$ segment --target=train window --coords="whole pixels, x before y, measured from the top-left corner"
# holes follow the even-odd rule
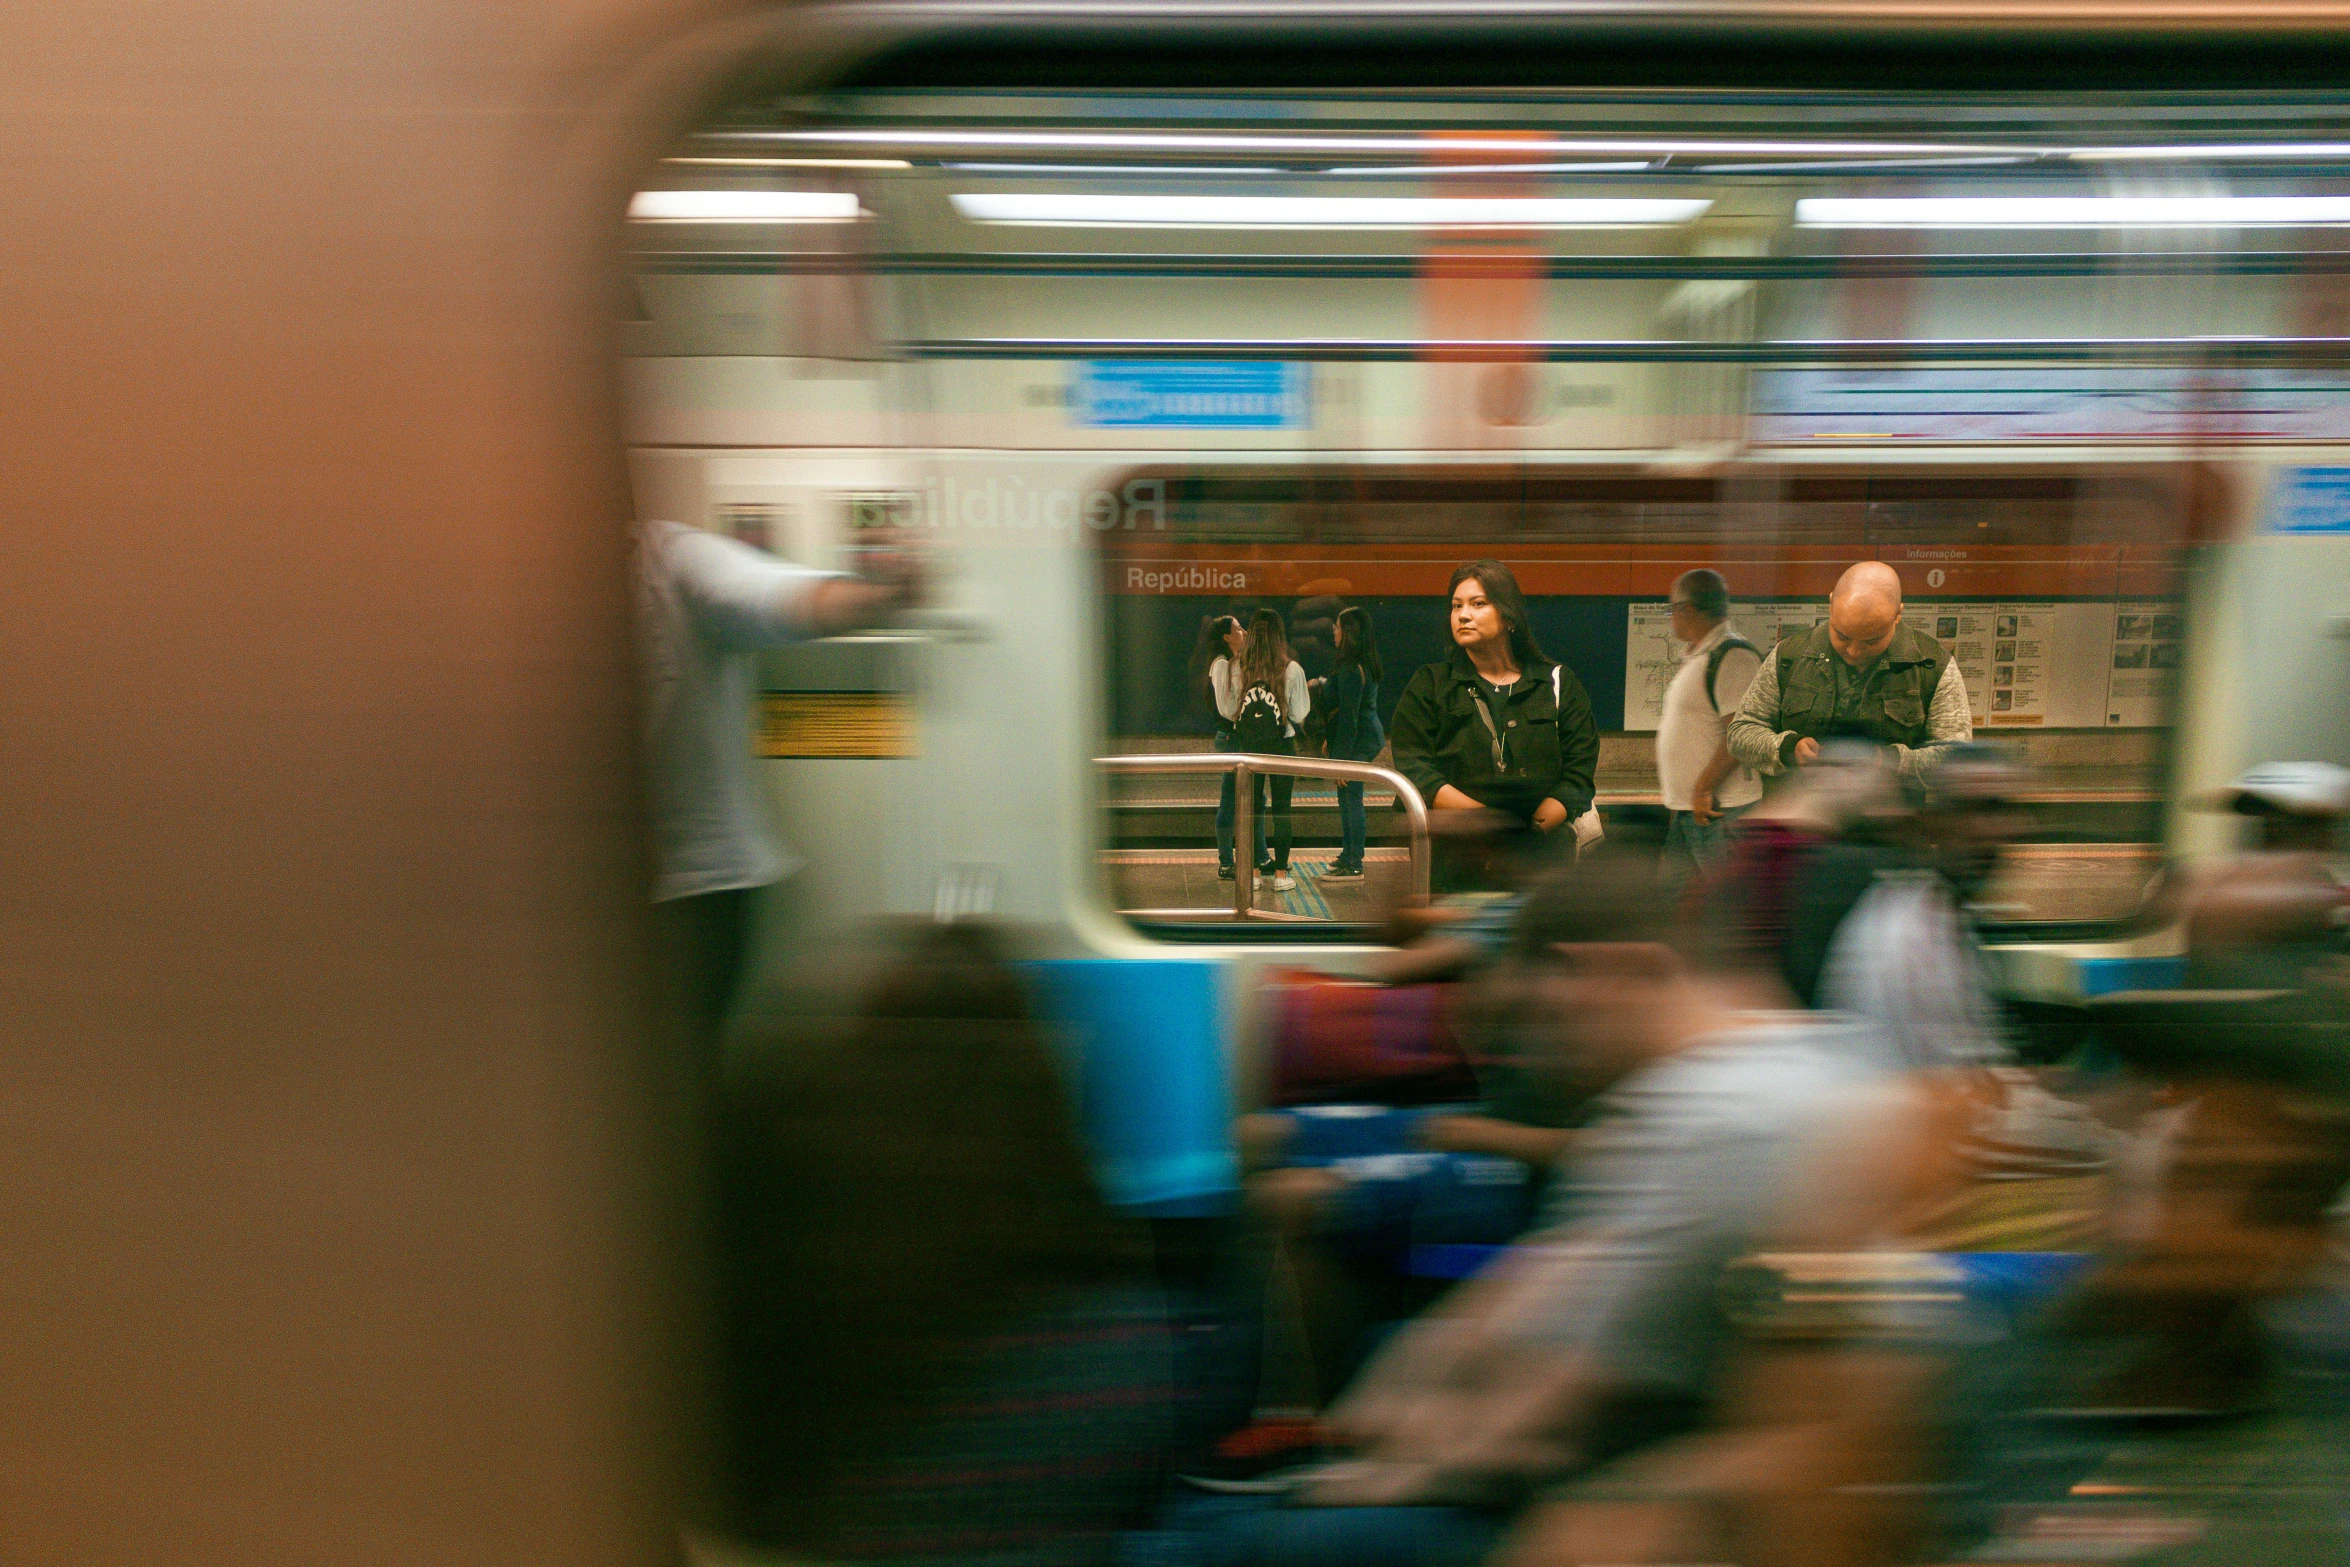
[[[934,561],[939,617],[970,632],[950,650],[804,650],[770,659],[759,739],[788,836],[891,842],[898,822],[923,821],[923,862],[970,856],[1012,910],[1046,916],[1087,901],[1167,937],[1362,936],[1419,890],[1425,829],[1389,775],[1393,758],[1326,755],[1337,616],[1359,608],[1379,642],[1383,728],[1415,670],[1447,656],[1446,584],[1461,561],[1501,559],[1526,589],[1534,635],[1578,677],[1597,729],[1596,809],[1611,837],[1648,833],[1663,807],[1655,757],[1661,693],[1677,659],[1663,606],[1675,577],[1698,565],[1723,573],[1739,630],[1759,643],[1812,630],[1838,572],[1863,559],[1895,568],[1909,626],[1950,656],[1974,730],[2032,764],[2032,826],[1984,897],[1984,917],[2027,932],[2126,919],[2163,852],[2187,550],[2253,515],[2291,451],[2350,439],[2350,383],[2323,358],[2344,314],[2324,149],[2258,154],[2324,102],[2195,98],[1985,96],[1966,110],[1893,92],[1782,96],[1713,92],[1002,91],[880,83],[737,104],[684,140],[637,197],[625,374],[639,507],[833,567],[916,546]],[[1309,691],[1292,778],[1226,807],[1221,715],[1201,679],[1219,616],[1278,615]],[[1220,876],[1219,837],[1272,818],[1265,877]],[[1349,848],[1340,785],[1365,784],[1363,876],[1331,874]]]
[[[2033,830],[2009,855],[1982,908],[1995,924],[2067,925],[2126,917],[2155,867],[2169,670],[2179,629],[2175,556],[2183,507],[2176,482],[2159,474],[2080,469],[2055,474],[1913,463],[1817,471],[1743,464],[1737,472],[1700,480],[1554,462],[1508,469],[1361,464],[1351,469],[1181,466],[1131,470],[1170,498],[1164,528],[1105,531],[1098,541],[1107,614],[1112,747],[1168,758],[1229,743],[1188,659],[1204,620],[1275,610],[1310,681],[1333,672],[1332,621],[1345,606],[1366,611],[1388,671],[1380,692],[1389,717],[1411,671],[1447,657],[1446,591],[1455,564],[1489,556],[1509,565],[1528,596],[1537,640],[1578,675],[1601,733],[1595,792],[1601,816],[1620,837],[1653,832],[1661,807],[1654,749],[1662,687],[1676,661],[1662,613],[1673,580],[1695,566],[1720,570],[1733,591],[1733,623],[1762,644],[1815,626],[1835,576],[1859,558],[1891,560],[1905,580],[1905,622],[1948,649],[1965,682],[1975,732],[2011,745],[2034,765]],[[1233,900],[1209,856],[1220,781],[1199,773],[1135,773],[1110,797],[1112,885],[1163,923],[1170,905],[1224,915]],[[1290,883],[1262,894],[1273,910],[1317,921],[1371,923],[1411,890],[1410,821],[1373,786],[1364,878],[1323,879],[1344,843],[1334,784],[1304,779],[1292,786]],[[1300,748],[1329,755],[1327,733],[1309,709]]]

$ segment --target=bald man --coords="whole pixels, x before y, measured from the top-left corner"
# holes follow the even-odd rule
[[[1851,566],[1834,586],[1826,625],[1782,640],[1768,653],[1727,729],[1727,746],[1735,759],[1767,777],[1814,761],[1822,738],[1853,735],[1893,749],[1904,772],[1919,772],[1937,747],[1972,740],[1971,719],[1963,678],[1940,643],[1901,624],[1902,592],[1898,574],[1883,562],[1865,561]]]

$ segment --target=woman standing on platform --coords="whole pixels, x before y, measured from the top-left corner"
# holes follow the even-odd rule
[[[1231,614],[1204,618],[1190,661],[1189,695],[1203,699],[1213,720],[1212,749],[1221,752],[1234,750],[1231,719],[1224,712],[1226,696],[1248,637],[1239,619]],[[1220,879],[1228,879],[1233,875],[1235,799],[1235,777],[1228,771],[1222,775],[1216,827]],[[1263,861],[1263,823],[1260,816],[1256,826],[1257,859]]]
[[[1421,668],[1410,680],[1394,714],[1393,760],[1396,770],[1412,780],[1434,810],[1491,808],[1516,817],[1546,832],[1581,818],[1591,807],[1599,737],[1586,691],[1574,672],[1545,656],[1532,634],[1525,599],[1510,569],[1496,560],[1477,560],[1458,567],[1451,577],[1449,623],[1454,646],[1449,658]]]
[[[1364,609],[1353,605],[1340,612],[1336,622],[1337,663],[1322,689],[1322,706],[1327,716],[1328,755],[1333,760],[1369,762],[1376,758],[1387,740],[1380,716],[1380,686],[1383,670],[1370,617]],[[1368,838],[1363,783],[1343,781],[1336,786],[1343,839],[1340,854],[1324,874],[1329,879],[1360,879]]]
[[[1295,755],[1298,727],[1311,709],[1304,669],[1291,657],[1282,617],[1270,608],[1259,608],[1252,617],[1237,661],[1219,661],[1214,668],[1218,711],[1232,726],[1231,750],[1266,755]],[[1258,841],[1259,870],[1272,876],[1275,890],[1286,891],[1295,886],[1288,869],[1292,837],[1291,801],[1295,778],[1277,775],[1256,781],[1256,819],[1262,832],[1268,786],[1273,827],[1271,858],[1264,859],[1261,836]],[[1232,830],[1219,815],[1219,877],[1232,875]]]

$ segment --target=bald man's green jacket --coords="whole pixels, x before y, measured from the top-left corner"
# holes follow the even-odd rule
[[[1951,669],[1951,655],[1939,642],[1904,624],[1896,629],[1885,653],[1863,672],[1841,668],[1825,625],[1782,639],[1771,652],[1732,723],[1728,740],[1733,754],[1768,774],[1790,765],[1795,744],[1802,738],[1858,737],[1903,749],[1905,764],[1913,752],[1970,736],[1963,683]]]

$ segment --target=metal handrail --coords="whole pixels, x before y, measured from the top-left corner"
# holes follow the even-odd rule
[[[1317,758],[1217,751],[1096,757],[1096,764],[1111,773],[1233,774],[1235,795],[1234,921],[1282,921],[1297,917],[1254,908],[1256,869],[1254,842],[1255,778],[1264,774],[1389,785],[1406,816],[1409,830],[1410,876],[1408,898],[1424,904],[1430,892],[1431,838],[1427,806],[1416,786],[1398,772],[1369,764]],[[1202,917],[1205,911],[1146,911],[1160,917]]]

